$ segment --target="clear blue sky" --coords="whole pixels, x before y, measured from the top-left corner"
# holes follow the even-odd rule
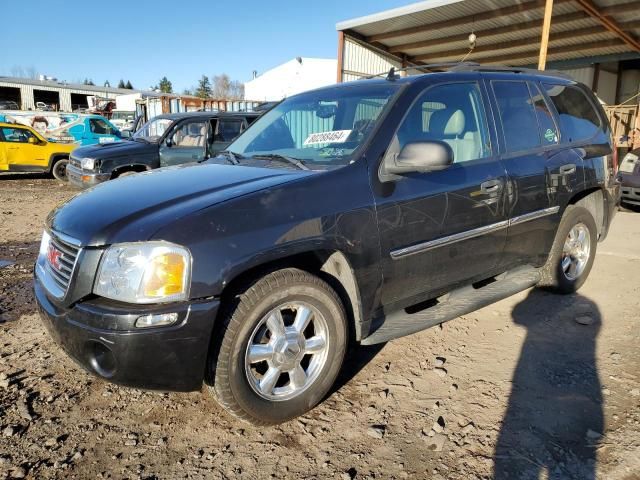
[[[325,0],[319,1],[223,0],[149,1],[143,0],[113,1],[73,0],[24,0],[2,2],[2,37],[4,44],[0,52],[0,75],[10,75],[16,66],[27,68],[71,82],[91,78],[97,85],[109,80],[114,87],[120,78],[129,79],[136,88],[148,88],[165,75],[170,79],[176,92],[195,85],[202,73],[210,76],[227,72],[233,80],[248,81],[253,70],[263,71],[298,56],[335,58],[337,45],[336,22],[408,4],[416,0]]]

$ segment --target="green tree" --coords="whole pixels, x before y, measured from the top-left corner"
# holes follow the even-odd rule
[[[84,85],[88,85],[93,86],[95,85],[92,79],[85,78],[84,83],[83,81]]]
[[[120,79],[119,83],[118,84],[117,88],[121,88],[122,89],[126,88],[123,79]]]
[[[132,90],[134,88],[130,81],[128,79],[124,88]]]
[[[212,95],[212,91],[211,84],[208,77],[206,75],[202,75],[201,79],[198,82],[198,86],[196,90],[195,95],[200,98],[210,98]]]
[[[161,92],[166,93],[171,93],[173,92],[172,87],[172,82],[168,80],[166,76],[165,76],[160,80],[159,84],[159,88]]]

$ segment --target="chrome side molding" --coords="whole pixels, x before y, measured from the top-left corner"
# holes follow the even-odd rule
[[[391,258],[395,260],[401,258],[458,242],[470,239],[501,230],[510,226],[520,224],[547,216],[555,214],[560,210],[559,206],[552,207],[532,212],[515,217],[511,219],[484,226],[474,229],[443,237],[433,240],[394,250],[390,254]]]

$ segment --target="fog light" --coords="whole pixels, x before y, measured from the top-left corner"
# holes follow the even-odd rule
[[[135,323],[135,327],[140,328],[146,328],[164,326],[170,325],[174,323],[178,320],[178,313],[165,313],[163,314],[152,314],[138,317]]]

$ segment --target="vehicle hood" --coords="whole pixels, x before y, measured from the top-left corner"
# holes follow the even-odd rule
[[[146,143],[139,141],[128,140],[126,141],[118,141],[92,145],[76,149],[73,156],[77,158],[83,158],[106,159],[115,157],[135,155],[135,156],[151,152],[157,152],[158,148],[158,144],[154,143]]]
[[[313,174],[307,171],[210,164],[192,164],[166,168],[125,177],[98,185],[75,196],[65,204],[52,211],[47,218],[47,227],[77,240],[86,246],[97,246],[123,242],[145,241],[151,238],[159,229],[184,216],[225,201]]]

